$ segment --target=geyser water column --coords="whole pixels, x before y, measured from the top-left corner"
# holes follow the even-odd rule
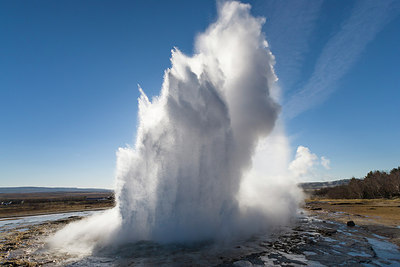
[[[271,95],[276,79],[273,68],[274,60],[262,31],[263,18],[255,18],[250,13],[250,5],[237,2],[222,2],[218,8],[218,18],[205,32],[197,36],[195,43],[195,54],[187,57],[176,48],[172,51],[171,68],[166,70],[160,95],[150,100],[140,87],[138,133],[134,148],[120,148],[117,154],[116,191],[117,207],[107,214],[68,226],[54,236],[51,244],[61,247],[78,242],[92,248],[96,243],[131,242],[142,240],[151,240],[161,242],[216,239],[268,228],[273,223],[282,223],[296,207],[298,193],[291,182],[284,182],[277,185],[276,181],[287,181],[288,145],[282,130],[276,131],[268,137],[275,126],[280,108]],[[96,225],[96,219],[108,227],[89,229],[88,225]],[[267,144],[262,151],[259,146],[260,140]],[[275,199],[279,201],[280,208],[276,208]],[[262,172],[256,171],[260,165]]]
[[[240,213],[237,196],[243,172],[251,166],[251,158],[259,139],[269,134],[277,118],[279,107],[272,99],[269,91],[276,79],[273,69],[274,58],[269,50],[261,30],[264,19],[251,17],[250,6],[236,2],[225,2],[219,9],[218,20],[203,33],[197,37],[195,54],[191,57],[184,55],[176,48],[172,51],[171,63],[172,67],[165,72],[161,94],[150,101],[142,90],[139,102],[139,125],[135,147],[120,150],[118,154],[118,178],[120,186],[117,191],[118,206],[122,217],[121,237],[131,240],[184,241],[217,237],[228,230],[234,228]]]

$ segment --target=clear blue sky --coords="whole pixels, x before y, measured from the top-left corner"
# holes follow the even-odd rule
[[[175,46],[191,55],[194,37],[216,19],[216,3],[211,1],[15,1],[0,1],[0,186],[53,186],[112,187],[116,159],[115,154],[118,147],[133,143],[136,127],[138,82],[149,96],[159,94],[164,70],[169,67],[170,50]],[[400,165],[400,1],[247,1],[253,6],[252,14],[268,18],[264,30],[276,59],[276,70],[283,93],[282,102],[287,133],[294,148],[300,145],[309,147],[312,152],[330,159],[332,168],[321,179],[334,179],[364,176],[369,170],[378,169],[387,170]]]

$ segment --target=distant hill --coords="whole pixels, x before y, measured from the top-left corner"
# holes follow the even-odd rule
[[[323,188],[332,187],[343,185],[347,185],[350,181],[350,179],[344,179],[340,180],[331,181],[323,182],[312,182],[300,183],[299,186],[304,190],[315,190]]]
[[[78,193],[87,192],[113,192],[113,190],[108,189],[88,188],[84,188],[64,187],[0,187],[0,194],[15,194],[15,193],[19,194],[30,193],[51,193],[60,192],[58,193],[67,192],[80,192]]]

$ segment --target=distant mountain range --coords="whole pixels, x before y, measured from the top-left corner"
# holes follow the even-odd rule
[[[44,193],[65,192],[112,192],[113,190],[108,189],[88,188],[84,188],[64,187],[0,187],[0,194],[29,193]]]

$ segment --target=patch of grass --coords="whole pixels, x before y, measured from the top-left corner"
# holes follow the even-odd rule
[[[306,200],[306,205],[314,208],[318,207],[325,211],[336,213],[340,212],[344,213],[349,217],[359,217],[358,221],[362,220],[366,222],[369,221],[392,226],[396,226],[400,225],[400,198],[395,198],[393,199],[330,199]]]
[[[4,202],[0,206],[0,218],[46,214],[88,210],[105,209],[115,206],[114,194],[110,193],[88,192],[77,193],[75,192],[71,193],[65,192],[67,193],[45,193],[23,194],[0,194],[0,202]]]

